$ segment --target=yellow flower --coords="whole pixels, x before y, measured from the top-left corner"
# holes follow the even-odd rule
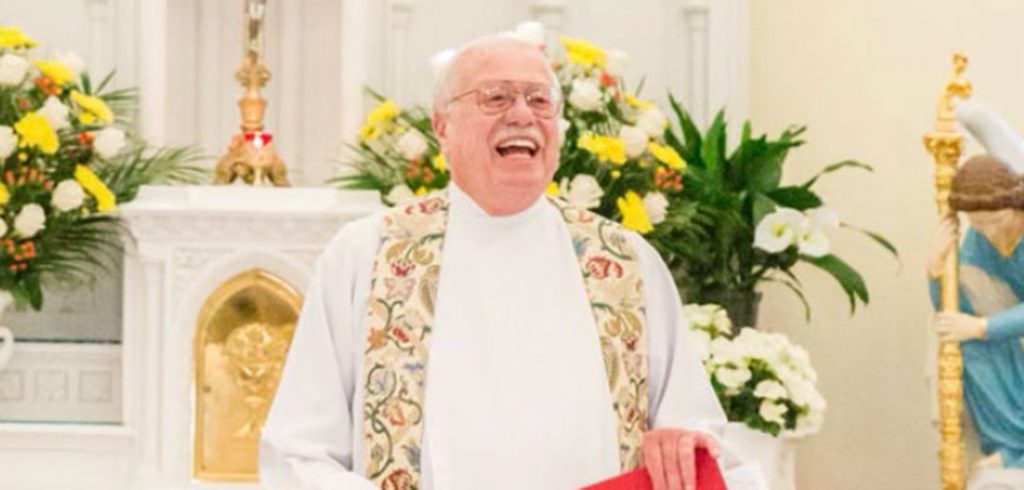
[[[428,191],[428,190],[425,186],[421,186],[413,193],[417,196],[421,196],[425,195]]]
[[[553,181],[548,183],[547,188],[546,186],[545,194],[549,196],[555,197],[559,196],[560,192],[558,184]]]
[[[566,49],[566,56],[571,63],[583,65],[592,65],[603,68],[607,59],[607,55],[603,49],[587,40],[580,38],[572,38],[562,35],[559,39]]]
[[[54,154],[60,145],[56,133],[46,118],[42,115],[35,112],[31,112],[26,114],[14,125],[14,129],[20,137],[19,146],[24,147],[34,146],[38,148],[43,152],[49,154]]]
[[[617,199],[617,206],[622,215],[622,225],[644,235],[654,229],[647,215],[643,200],[635,191],[628,191],[625,196]]]
[[[34,60],[33,63],[43,75],[53,80],[54,83],[60,86],[65,86],[72,82],[75,78],[74,74],[66,65],[59,61],[55,60]]]
[[[662,145],[652,142],[648,143],[648,151],[658,160],[674,170],[681,171],[685,170],[687,164],[679,154],[671,147],[667,145]]]
[[[26,35],[16,26],[11,26],[9,27],[0,27],[0,47],[8,47],[12,48],[25,47],[30,48],[36,46],[38,43]]]
[[[631,94],[624,94],[625,99],[630,106],[634,108],[641,109],[652,107],[654,107],[654,103],[650,101],[637,99],[636,97]]]
[[[363,141],[370,141],[391,130],[393,125],[394,119],[399,115],[400,111],[398,106],[394,101],[387,99],[382,102],[368,114],[365,122],[359,132],[359,138]]]
[[[626,150],[624,141],[619,138],[610,136],[596,135],[591,132],[586,132],[581,136],[577,142],[578,147],[588,151],[602,160],[608,161],[614,164],[622,164],[626,162]]]
[[[8,188],[2,183],[0,183],[0,205],[7,204],[10,198],[10,194]]]
[[[77,91],[72,91],[71,96],[75,103],[83,109],[83,113],[78,117],[83,124],[90,124],[97,120],[103,123],[109,123],[113,121],[113,114],[111,110],[101,98],[84,94]]]
[[[103,212],[110,211],[116,208],[116,197],[101,179],[87,167],[83,165],[76,165],[74,177],[77,182],[96,199],[98,211]]]
[[[443,172],[447,170],[447,166],[446,161],[443,155],[440,153],[433,157],[432,162],[432,166],[437,170]]]

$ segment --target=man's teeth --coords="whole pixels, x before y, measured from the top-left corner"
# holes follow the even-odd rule
[[[500,143],[498,147],[500,149],[506,149],[516,147],[520,147],[525,148],[531,151],[537,151],[537,144],[531,140],[525,139],[513,139]]]

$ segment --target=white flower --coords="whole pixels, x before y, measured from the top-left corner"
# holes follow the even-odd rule
[[[398,149],[407,159],[412,160],[421,156],[428,148],[428,143],[425,137],[419,131],[413,130],[409,130],[402,134],[396,143]]]
[[[798,210],[781,207],[774,212],[762,218],[755,231],[755,247],[760,248],[770,253],[779,253],[793,244],[797,235],[801,229],[804,217]]]
[[[559,138],[558,140],[560,145],[564,143],[566,133],[571,126],[570,122],[563,118],[559,118],[558,124]]]
[[[416,196],[410,188],[404,184],[402,184],[392,188],[385,198],[390,203],[393,205],[399,205],[414,200]]]
[[[692,304],[683,305],[683,314],[686,321],[691,329],[701,329],[705,328],[712,323],[711,315],[706,305]]]
[[[751,379],[752,373],[748,368],[742,367],[738,368],[722,367],[715,372],[715,376],[721,384],[727,388],[734,389],[738,389]]]
[[[117,128],[107,127],[93,134],[95,138],[93,144],[95,149],[102,157],[107,158],[115,156],[125,145],[125,133]]]
[[[605,194],[596,179],[592,175],[580,173],[574,176],[571,182],[567,178],[563,178],[560,184],[560,195],[568,202],[575,207],[582,209],[594,209],[600,205],[600,199]]]
[[[787,391],[781,383],[773,380],[763,380],[756,385],[754,392],[754,396],[759,398],[771,400],[777,400],[785,398],[787,395]]]
[[[798,417],[796,423],[796,427],[792,434],[797,437],[802,437],[812,435],[819,432],[824,422],[824,413],[813,411]]]
[[[17,137],[14,133],[12,128],[8,126],[4,126],[0,125],[0,161],[5,159],[17,148]]]
[[[765,421],[777,423],[780,427],[785,425],[784,415],[789,409],[783,404],[774,402],[769,400],[766,400],[761,403],[758,413]]]
[[[703,361],[707,361],[711,355],[710,349],[711,337],[709,333],[703,330],[691,330],[689,333],[693,335],[695,350],[699,358]]]
[[[619,132],[619,138],[625,143],[626,155],[630,158],[637,158],[645,152],[649,141],[649,137],[646,131],[635,126],[624,125]]]
[[[612,76],[619,77],[623,76],[628,63],[628,57],[626,53],[617,49],[607,51],[606,56],[605,71]]]
[[[8,226],[5,220],[1,217],[0,218],[0,237],[2,237],[6,236],[9,230]],[[0,293],[1,296],[3,294],[1,293]]]
[[[582,111],[594,111],[600,108],[602,101],[602,93],[597,81],[587,78],[572,80],[571,91],[568,98],[568,102],[574,107]]]
[[[60,55],[57,59],[72,72],[75,78],[79,78],[85,70],[86,66],[85,61],[76,53],[71,50]]]
[[[824,206],[808,211],[807,216],[803,222],[797,241],[799,252],[812,257],[821,257],[827,255],[830,250],[830,241],[824,232],[824,228],[837,228],[839,224],[839,217],[833,212]]]
[[[661,192],[651,192],[643,197],[644,208],[651,224],[654,225],[664,221],[667,213],[668,200]]]
[[[668,124],[668,120],[658,108],[652,106],[642,110],[637,117],[636,126],[647,132],[650,137],[654,138],[658,138],[663,135]]]
[[[45,227],[46,216],[43,208],[36,203],[24,205],[14,220],[14,227],[16,232],[23,238],[29,238],[33,236]]]
[[[836,213],[825,207],[819,207],[809,210],[807,213],[812,223],[813,223],[818,227],[825,227],[836,228],[840,226],[840,221]]]
[[[715,365],[728,365],[745,366],[745,361],[744,356],[737,348],[732,341],[724,337],[717,337],[712,340],[709,347]]]
[[[30,65],[28,61],[22,57],[10,53],[0,56],[0,85],[19,85],[24,79]]]
[[[545,45],[544,33],[544,26],[542,23],[535,21],[527,21],[517,25],[514,31],[510,33],[511,36],[541,48]]]
[[[54,130],[59,130],[69,126],[68,114],[70,109],[62,103],[57,97],[50,95],[43,105],[37,112],[45,117]]]
[[[84,190],[74,179],[62,180],[55,188],[51,200],[52,205],[60,211],[68,211],[79,207],[84,200],[85,196]]]
[[[452,48],[447,48],[436,53],[431,59],[431,66],[435,79],[440,79],[447,69],[451,61],[457,52],[457,50]]]
[[[731,320],[728,316],[728,312],[720,306],[716,305],[708,305],[712,307],[712,321],[711,323],[716,331],[721,334],[727,334],[731,333],[733,326]]]
[[[822,230],[814,228],[809,229],[805,228],[800,233],[797,240],[798,249],[800,253],[812,257],[821,257],[829,254],[830,248],[830,243],[828,238]]]

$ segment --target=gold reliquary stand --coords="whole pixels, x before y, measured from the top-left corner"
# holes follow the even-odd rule
[[[263,62],[263,30],[266,0],[245,0],[244,16],[243,65],[235,72],[235,77],[243,87],[244,95],[238,102],[242,120],[240,133],[233,136],[226,152],[217,163],[214,184],[229,184],[239,181],[256,186],[290,186],[285,165],[274,148],[271,133],[264,132],[263,119],[267,102],[260,93],[270,78],[270,72]]]

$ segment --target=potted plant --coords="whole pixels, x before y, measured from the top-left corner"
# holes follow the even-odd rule
[[[647,237],[667,262],[686,302],[715,303],[724,305],[737,326],[756,325],[757,285],[763,281],[778,282],[795,292],[802,302],[808,319],[811,312],[802,292],[800,281],[791,270],[800,261],[822,269],[837,281],[849,299],[852,313],[859,302],[868,303],[869,295],[865,282],[858,272],[831,251],[827,231],[841,227],[860,231],[894,254],[896,249],[882,236],[841,222],[814,190],[815,183],[826,174],[850,168],[872,170],[870,166],[850,159],[826,166],[814,176],[801,184],[782,184],[783,167],[790,150],[803,144],[804,127],[790,127],[773,139],[763,134],[755,137],[749,121],[744,123],[738,144],[729,151],[725,113],[720,111],[703,135],[697,128],[688,112],[670,96],[678,127],[665,130],[665,140],[688,163],[681,194],[669,203],[668,218]]]

